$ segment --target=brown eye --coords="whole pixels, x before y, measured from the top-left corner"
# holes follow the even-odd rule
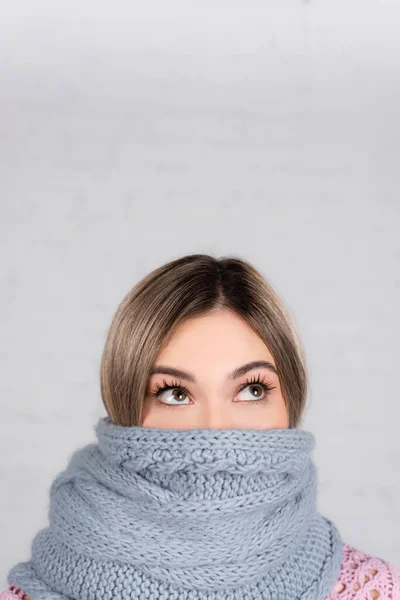
[[[254,384],[256,385],[251,385],[249,389],[250,389],[251,393],[253,394],[257,397],[259,397],[263,395],[264,391],[261,386],[262,385]]]
[[[242,400],[252,400],[261,398],[266,394],[266,390],[262,384],[256,383],[252,383],[243,388],[240,393],[244,392],[248,390],[247,394],[242,395]]]
[[[185,399],[187,396],[186,392],[185,392],[179,388],[175,388],[161,393],[158,397],[159,401],[165,404],[172,405],[176,405],[189,404],[189,402],[185,402]],[[160,398],[165,397],[162,399]]]
[[[176,389],[172,390],[172,395],[174,399],[181,403],[185,396],[186,396],[185,392],[184,392],[178,388],[174,388]]]
[[[245,401],[250,403],[259,404],[267,401],[270,393],[276,387],[271,384],[262,378],[258,375],[256,379],[249,380],[243,385],[239,392],[239,395],[247,391],[247,397],[245,393],[243,397],[238,399]]]
[[[176,385],[175,383],[169,384],[164,380],[164,385],[162,386],[156,383],[157,390],[152,392],[151,391],[151,395],[158,399],[160,403],[167,407],[171,407],[181,405],[186,405],[191,403],[189,402],[184,402],[185,398],[189,396],[188,392],[185,387]]]

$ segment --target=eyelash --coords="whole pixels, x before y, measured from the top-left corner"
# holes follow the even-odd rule
[[[261,399],[249,400],[244,402],[255,405],[255,403],[259,405],[265,403],[268,399],[269,394],[275,387],[268,383],[264,378],[257,374],[257,378],[253,377],[251,380],[247,379],[245,384],[239,389],[239,392],[246,388],[247,386],[252,384],[257,383],[261,386],[266,395],[265,397]],[[173,381],[172,384],[168,384],[164,378],[163,383],[163,387],[156,383],[157,390],[150,392],[153,397],[157,398],[165,391],[169,389],[179,389],[183,391],[186,395],[190,396],[188,389],[184,386],[179,383]],[[163,407],[170,408],[174,408],[180,404],[171,404],[159,402]]]

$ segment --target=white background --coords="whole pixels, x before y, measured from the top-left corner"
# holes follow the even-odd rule
[[[99,388],[99,365],[107,329],[119,302],[132,286],[149,271],[174,257],[195,252],[240,256],[252,262],[278,289],[295,318],[306,349],[312,381],[304,425],[316,434],[315,460],[319,468],[319,509],[337,524],[345,541],[400,566],[400,399],[399,388],[400,284],[399,113],[400,3],[380,0],[166,1],[128,2],[2,1],[0,7],[0,175],[1,325],[0,584],[13,564],[28,557],[32,537],[47,523],[49,482],[65,465],[72,450],[94,438],[93,424],[104,413]]]

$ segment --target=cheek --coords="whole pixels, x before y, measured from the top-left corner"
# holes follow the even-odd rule
[[[289,426],[289,417],[288,412],[286,408],[283,403],[283,406],[277,418],[278,425],[275,426],[278,428],[288,428]]]
[[[276,400],[273,404],[273,408],[271,412],[271,417],[274,423],[273,426],[276,428],[289,428],[289,414],[283,397],[280,393],[276,398]]]

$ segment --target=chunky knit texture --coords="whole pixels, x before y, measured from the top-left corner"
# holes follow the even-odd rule
[[[8,575],[8,582],[25,590],[32,600],[201,600],[322,600],[330,593],[340,574],[343,546],[338,530],[333,523],[316,511],[316,471],[311,455],[315,442],[313,433],[297,429],[198,429],[182,430],[119,426],[106,417],[99,420],[95,429],[97,441],[80,449],[73,454],[66,469],[54,479],[50,493],[49,527],[40,531],[33,540],[31,561],[14,565]]]
[[[365,553],[346,543],[343,548],[341,568],[337,582],[328,595],[325,600],[400,600],[400,568],[381,558]],[[11,584],[0,595],[0,600],[18,600],[25,597],[26,591]]]

